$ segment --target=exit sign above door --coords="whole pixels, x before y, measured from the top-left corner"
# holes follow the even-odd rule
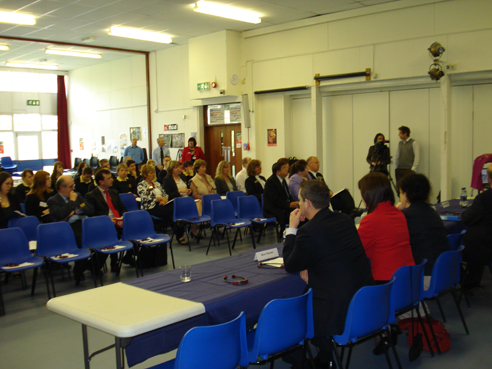
[[[30,106],[40,106],[40,100],[27,100],[27,105]]]
[[[204,82],[200,83],[197,83],[197,91],[202,91],[209,90],[210,88],[210,83],[208,82]]]

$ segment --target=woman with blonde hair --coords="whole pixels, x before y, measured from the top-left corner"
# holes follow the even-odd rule
[[[36,216],[42,223],[48,223],[52,221],[47,203],[48,199],[57,193],[51,190],[51,178],[48,172],[44,171],[37,171],[34,176],[33,185],[30,191],[26,197],[25,205],[26,207],[26,215]]]
[[[234,178],[230,174],[230,165],[226,160],[219,162],[218,167],[217,165],[216,175],[214,180],[218,195],[225,196],[227,192],[233,191],[237,191],[237,187]]]
[[[192,191],[192,196],[196,199],[200,199],[201,201],[203,195],[216,193],[215,184],[210,175],[206,174],[207,164],[205,160],[199,159],[194,162],[194,166],[195,176],[192,178],[190,188]]]

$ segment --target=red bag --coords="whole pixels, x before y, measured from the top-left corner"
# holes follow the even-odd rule
[[[423,350],[430,351],[427,341],[423,333],[422,326],[418,322],[418,318],[409,318],[400,320],[398,324],[401,329],[408,329],[408,335],[407,344],[412,345],[414,336],[419,333],[422,334],[423,342]],[[430,319],[431,323],[434,330],[439,347],[442,352],[448,351],[451,347],[450,340],[450,334],[445,328],[443,323],[434,319]],[[426,332],[432,346],[432,350],[437,353],[437,348],[431,332],[427,318],[424,317],[423,319]]]

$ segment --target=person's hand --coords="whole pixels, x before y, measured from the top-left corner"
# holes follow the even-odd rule
[[[161,170],[165,167],[162,165],[156,165],[156,169],[157,167],[160,171]]]
[[[295,210],[291,212],[290,217],[289,224],[289,228],[298,228],[298,226],[301,220],[301,213],[300,209],[295,209]]]
[[[376,163],[374,162],[371,163],[373,164],[371,165],[376,166]]]
[[[161,197],[161,200],[159,200],[159,205],[166,205],[168,201],[168,199],[164,197]]]
[[[43,211],[42,214],[49,214],[50,213],[49,209],[47,209]]]
[[[111,220],[115,226],[117,224],[117,220],[115,218],[111,218]]]
[[[305,281],[306,284],[308,284],[308,271],[307,269],[302,271],[299,274],[302,280]]]
[[[69,200],[72,201],[76,201],[78,196],[76,192],[72,191],[70,194]]]
[[[396,208],[400,210],[403,210],[407,207],[404,205],[405,204],[400,201],[397,205],[395,205]]]

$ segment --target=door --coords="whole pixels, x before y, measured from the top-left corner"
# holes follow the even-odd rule
[[[211,175],[214,179],[217,166],[220,161],[226,160],[230,163],[231,169],[231,175],[235,177],[236,173],[241,170],[242,153],[241,136],[241,124],[226,124],[222,125],[209,125],[205,126],[204,134],[205,138],[205,153],[207,164],[207,173]]]

